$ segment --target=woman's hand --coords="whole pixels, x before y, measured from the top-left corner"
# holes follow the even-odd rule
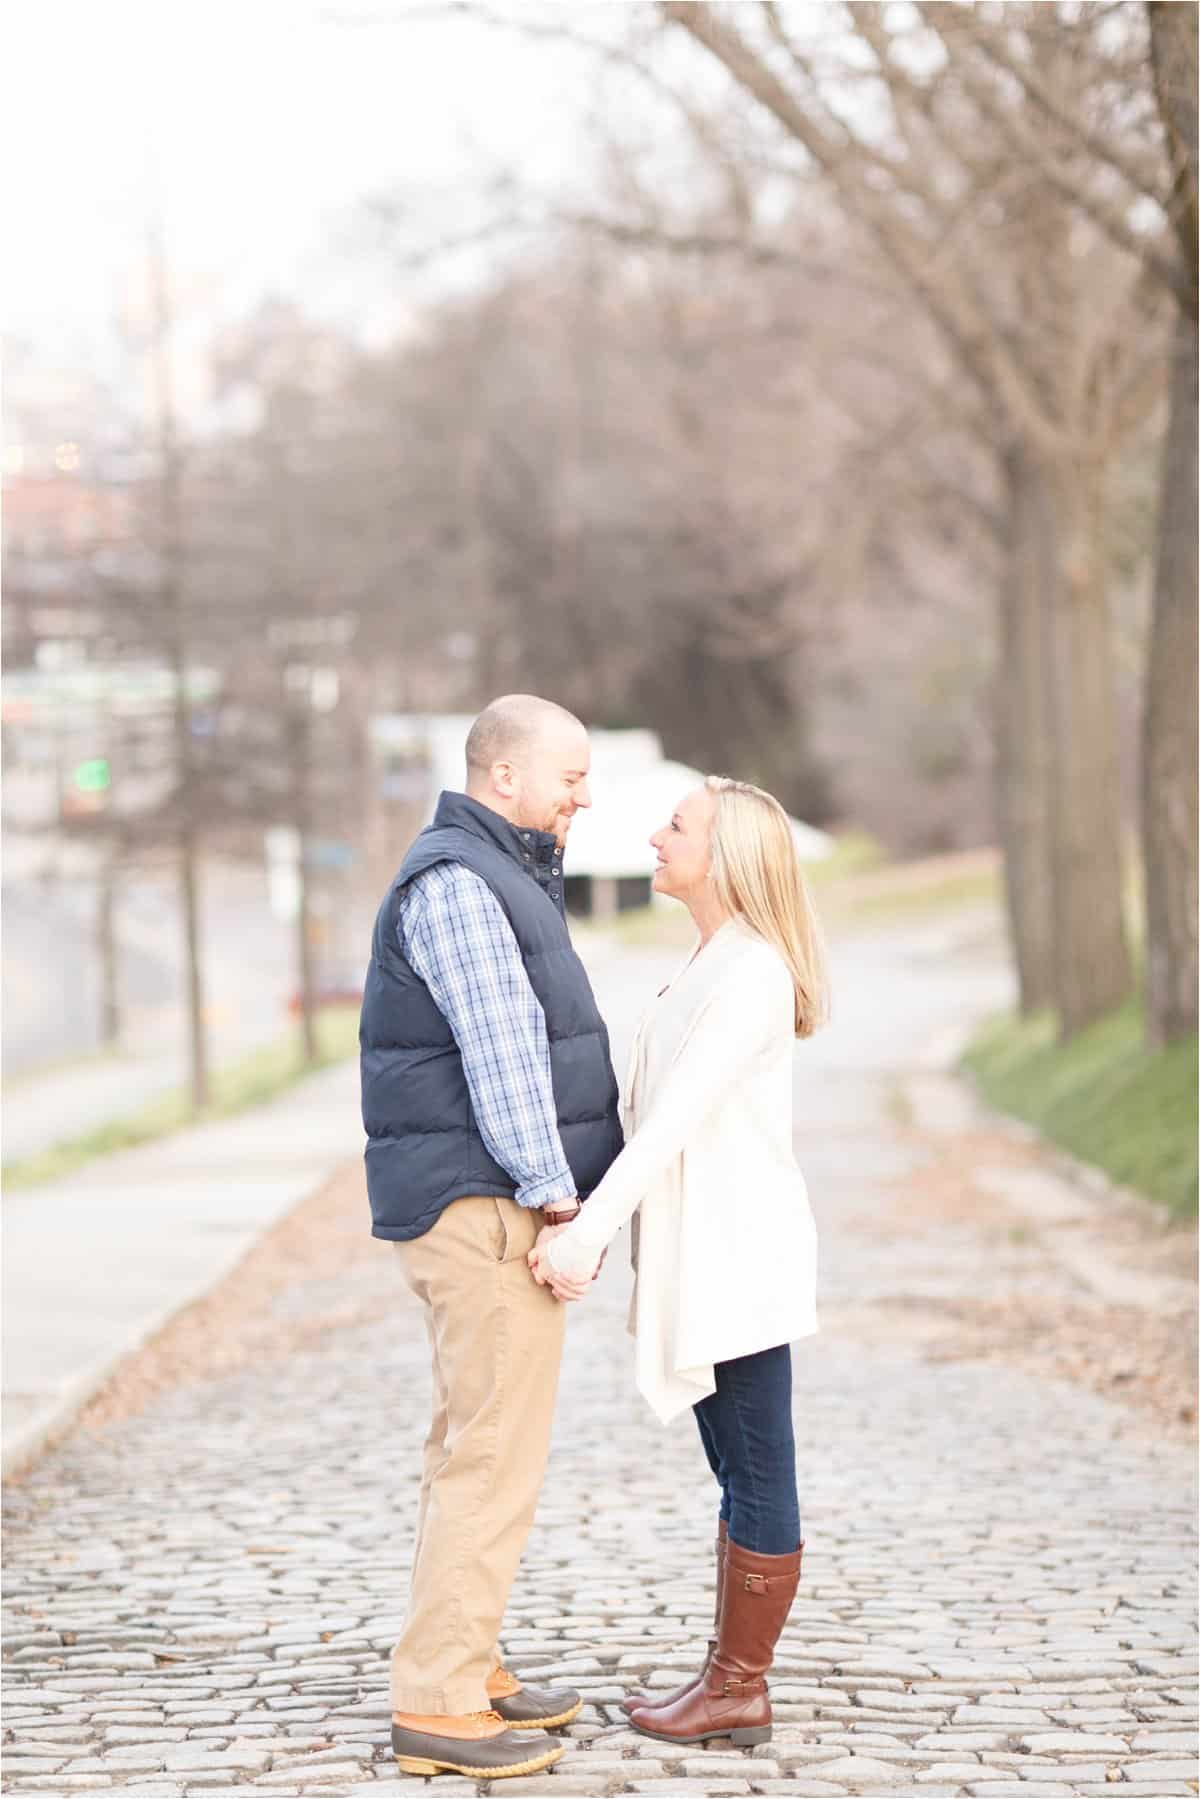
[[[603,1253],[593,1268],[581,1275],[567,1275],[554,1268],[547,1253],[549,1241],[569,1226],[545,1226],[539,1233],[533,1249],[528,1254],[527,1261],[534,1278],[539,1285],[549,1285],[556,1298],[564,1302],[582,1299],[597,1276],[604,1259]]]

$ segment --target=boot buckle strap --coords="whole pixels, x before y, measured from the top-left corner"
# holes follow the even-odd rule
[[[724,1680],[722,1694],[727,1697],[742,1696],[748,1692],[755,1690],[757,1683],[753,1678],[729,1677]]]
[[[769,1592],[771,1584],[767,1576],[756,1573],[747,1573],[744,1577],[744,1590],[751,1593],[765,1594]]]

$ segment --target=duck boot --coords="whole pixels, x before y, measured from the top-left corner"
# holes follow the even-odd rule
[[[486,1683],[486,1695],[496,1713],[515,1731],[544,1730],[563,1727],[575,1719],[582,1710],[583,1700],[579,1693],[571,1689],[554,1689],[528,1685],[501,1666],[492,1672]]]
[[[565,1745],[548,1736],[528,1736],[511,1729],[497,1712],[490,1710],[457,1716],[393,1713],[392,1748],[400,1772],[423,1776],[454,1772],[479,1781],[536,1773],[550,1766],[565,1753]]]
[[[715,1543],[716,1577],[713,1636],[708,1639],[707,1652],[699,1674],[691,1677],[677,1689],[664,1695],[648,1692],[632,1692],[619,1705],[628,1714],[636,1707],[655,1708],[672,1705],[693,1687],[704,1675],[715,1651],[721,1616],[725,1554],[728,1528],[725,1520],[720,1518]]]
[[[629,1715],[633,1727],[656,1740],[689,1744],[728,1736],[737,1747],[769,1741],[773,1729],[766,1677],[798,1586],[804,1545],[791,1555],[771,1556],[750,1552],[729,1539],[726,1546],[723,1599],[717,1646],[701,1679],[670,1706],[635,1707]]]

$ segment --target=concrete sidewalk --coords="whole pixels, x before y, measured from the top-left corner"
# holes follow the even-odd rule
[[[227,1119],[180,1132],[152,1144],[101,1158],[66,1180],[14,1192],[4,1199],[2,1472],[14,1473],[63,1432],[123,1358],[227,1274],[261,1235],[361,1150],[357,1060],[352,1059],[303,1080],[274,1102]]]

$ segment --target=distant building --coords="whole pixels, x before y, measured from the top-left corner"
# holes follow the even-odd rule
[[[166,666],[150,662],[96,663],[80,660],[52,666],[6,668],[0,687],[0,706],[4,759],[3,808],[7,827],[36,829],[104,813],[135,816],[170,792],[174,777],[174,676]],[[220,682],[214,670],[193,666],[185,678],[194,729],[199,734],[206,717],[203,708],[215,700]],[[119,775],[113,786],[86,781],[93,764],[112,761]]]
[[[128,486],[86,479],[69,469],[54,473],[10,475],[4,482],[4,581],[3,646],[5,665],[9,670],[36,662],[43,647],[71,643],[81,657],[112,628],[97,583],[98,576],[127,575],[138,556],[137,497]]]
[[[680,799],[703,778],[700,771],[663,757],[661,739],[652,730],[591,731],[593,808],[577,813],[570,833],[565,891],[568,908],[579,916],[602,917],[651,903],[655,857],[648,838],[669,820]],[[390,829],[388,848],[395,862],[404,843],[431,818],[438,794],[444,789],[462,791],[465,779],[464,741],[473,719],[468,715],[410,715],[377,716],[370,725],[385,816],[403,810],[408,827],[402,840]],[[831,852],[832,840],[824,833],[793,818],[793,834],[802,860],[818,860]]]

